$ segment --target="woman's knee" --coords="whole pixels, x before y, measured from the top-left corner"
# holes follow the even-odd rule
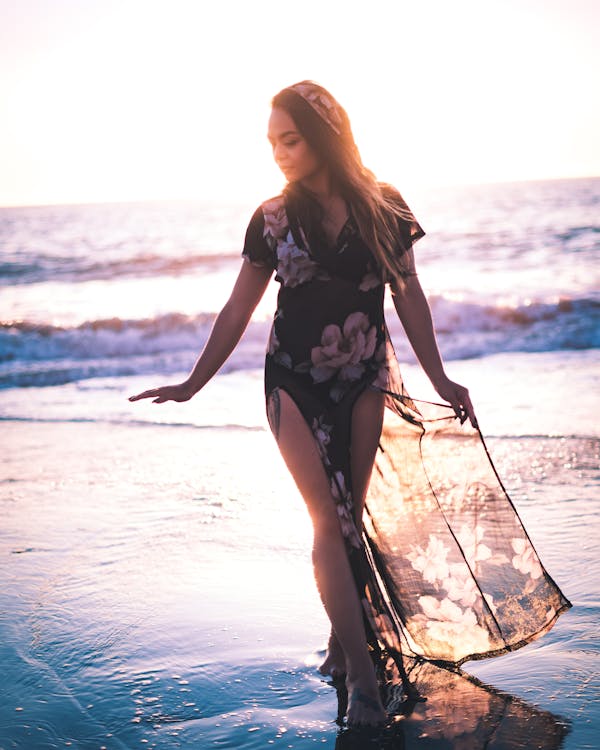
[[[328,509],[322,508],[311,514],[312,519],[315,542],[322,543],[326,543],[341,534],[339,521],[334,500],[330,496],[327,500]]]

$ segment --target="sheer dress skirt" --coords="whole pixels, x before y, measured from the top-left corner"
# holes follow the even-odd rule
[[[276,389],[283,389],[296,404],[313,434],[329,484],[362,607],[372,656],[385,660],[390,656],[401,666],[402,655],[452,665],[517,649],[550,629],[560,614],[571,606],[544,568],[493,465],[480,432],[467,424],[460,425],[451,407],[412,400],[405,391],[384,318],[384,280],[350,215],[333,248],[306,236],[294,218],[290,221],[283,195],[261,205],[252,218],[246,234],[244,258],[255,265],[273,267],[280,289],[265,362],[266,399]],[[384,423],[369,487],[362,529],[355,526],[350,459],[352,409],[366,388],[375,388],[387,396]],[[406,276],[413,274],[412,243],[424,233],[414,218],[399,227],[398,253],[406,264]]]

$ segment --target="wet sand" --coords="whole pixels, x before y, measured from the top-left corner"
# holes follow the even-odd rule
[[[335,748],[594,748],[600,732],[597,626],[600,600],[598,540],[599,437],[593,431],[594,396],[577,401],[568,416],[551,407],[563,379],[577,394],[590,385],[597,362],[581,356],[576,368],[557,370],[550,358],[507,356],[457,364],[453,374],[470,383],[492,454],[544,564],[574,605],[545,637],[516,652],[493,660],[465,664],[460,675],[424,665],[408,665],[429,701],[408,707],[392,688],[387,704],[396,719],[381,737],[368,744],[364,736],[338,730],[336,691],[316,671],[327,636],[327,621],[319,603],[310,565],[310,527],[301,501],[267,431],[262,409],[260,373],[219,376],[200,399],[187,406],[129,408],[124,397],[141,383],[140,379],[99,381],[57,388],[1,392],[3,444],[0,511],[0,647],[3,678],[0,682],[0,748],[191,748]],[[512,366],[524,379],[508,393]],[[551,404],[532,418],[536,389],[540,403]],[[504,410],[494,395],[504,393]]]

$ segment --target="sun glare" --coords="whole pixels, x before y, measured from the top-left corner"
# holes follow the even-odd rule
[[[301,7],[261,0],[256,3],[206,4],[184,1],[171,5],[135,1],[76,4],[59,0],[50,7],[39,5],[26,17],[25,6],[3,4],[0,59],[5,79],[0,126],[0,204],[237,195],[254,200],[279,189],[283,180],[272,163],[265,133],[270,97],[285,84],[312,77],[331,89],[349,112],[364,160],[382,179],[426,185],[594,174],[600,172],[600,148],[595,137],[599,124],[598,101],[589,95],[599,55],[592,30],[600,12],[598,4],[582,0],[569,6],[538,0],[479,3],[469,0],[451,4],[430,0],[420,3],[382,1],[367,7],[307,0]]]

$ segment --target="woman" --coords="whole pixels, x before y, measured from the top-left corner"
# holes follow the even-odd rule
[[[287,181],[283,194],[262,204],[252,217],[246,233],[242,267],[230,297],[217,318],[205,348],[185,382],[147,390],[129,400],[152,398],[155,403],[189,400],[220,368],[239,340],[274,271],[281,286],[266,359],[265,380],[268,421],[284,459],[306,503],[314,526],[313,562],[318,588],[332,627],[322,674],[345,680],[348,692],[348,725],[378,724],[385,720],[375,667],[392,654],[409,695],[415,697],[404,672],[400,646],[425,655],[444,656],[418,647],[418,639],[409,643],[402,628],[403,614],[394,577],[394,559],[386,557],[385,538],[378,548],[374,534],[363,533],[363,512],[375,458],[382,436],[384,405],[391,406],[404,422],[422,433],[425,420],[403,391],[382,311],[385,283],[391,286],[394,304],[414,351],[440,397],[450,404],[452,421],[470,421],[474,433],[478,425],[467,389],[447,378],[436,343],[430,311],[415,270],[412,246],[424,233],[397,190],[378,182],[362,164],[346,112],[325,89],[307,80],[284,89],[273,98],[268,134],[274,157]],[[413,549],[413,570],[427,567]],[[419,621],[416,615],[408,637],[415,636]],[[489,611],[493,606],[484,593],[481,605]],[[456,586],[448,567],[448,586]]]

